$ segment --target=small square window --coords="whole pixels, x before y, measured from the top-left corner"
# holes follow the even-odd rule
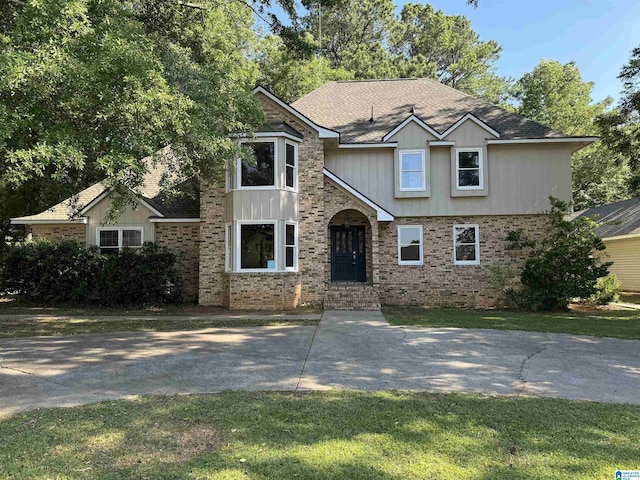
[[[482,148],[474,148],[472,149],[456,149],[457,156],[456,163],[457,187],[460,190],[479,190],[483,188]]]
[[[400,191],[421,191],[425,190],[425,152],[422,150],[399,151],[400,161]]]
[[[421,225],[414,226],[398,226],[398,265],[423,265],[423,230]]]
[[[142,230],[122,230],[123,241],[122,242],[123,247],[127,247],[131,248],[140,247],[142,246]]]
[[[454,236],[454,264],[459,265],[477,265],[480,263],[479,254],[479,229],[478,225],[455,225],[453,230]]]

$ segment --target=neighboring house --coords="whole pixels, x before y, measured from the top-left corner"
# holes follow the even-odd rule
[[[604,224],[597,228],[596,232],[606,245],[606,253],[609,257],[604,260],[614,262],[610,269],[610,273],[615,274],[621,283],[623,291],[640,292],[640,196],[630,199],[578,212],[577,216],[598,216],[598,222],[604,222]]]
[[[100,231],[115,247],[117,230],[118,246],[126,244],[133,228],[141,229],[144,238],[192,252],[183,265],[186,274],[198,280],[198,301],[205,305],[223,305],[231,308],[280,309],[303,305],[328,308],[378,308],[380,303],[395,304],[487,306],[494,302],[486,266],[501,261],[521,268],[522,254],[504,250],[507,231],[522,228],[534,237],[545,230],[549,195],[571,201],[571,153],[596,140],[592,137],[570,137],[428,79],[399,80],[331,82],[289,105],[259,86],[254,93],[263,105],[270,125],[241,140],[251,144],[258,162],[253,166],[239,162],[227,175],[225,187],[206,187],[201,190],[199,214],[169,214],[153,200],[155,191],[145,195],[137,211],[127,212],[114,227],[98,227],[109,197],[97,195],[98,185],[79,195],[90,200],[75,219],[50,216],[47,212],[13,221],[31,225],[35,237],[78,238],[90,244],[103,242]]]

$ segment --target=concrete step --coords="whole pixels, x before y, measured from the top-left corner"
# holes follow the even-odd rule
[[[324,310],[380,310],[380,306],[378,290],[371,285],[365,284],[331,284],[325,289]]]

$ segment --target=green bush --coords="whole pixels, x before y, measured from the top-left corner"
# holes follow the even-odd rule
[[[597,280],[595,288],[596,290],[594,294],[590,297],[590,301],[598,305],[605,305],[612,302],[617,302],[619,299],[619,293],[621,289],[621,284],[614,273],[606,277],[602,277]]]
[[[183,298],[181,279],[176,267],[176,255],[170,251],[151,243],[145,243],[140,250],[126,249],[106,255],[100,253],[97,247],[86,248],[82,244],[72,241],[53,242],[37,241],[14,246],[6,253],[0,266],[0,292],[17,294],[38,303],[47,305],[72,303],[77,304],[97,303],[103,305],[155,305],[180,302]]]

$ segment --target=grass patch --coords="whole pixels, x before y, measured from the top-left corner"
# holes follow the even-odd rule
[[[616,469],[637,469],[640,456],[640,407],[549,399],[513,398],[492,398],[460,394],[444,395],[398,392],[332,392],[301,394],[265,393],[230,393],[173,397],[145,397],[65,409],[40,410],[0,420],[0,437],[4,442],[0,454],[0,478],[113,479],[297,479],[517,479],[534,478],[557,479],[575,478],[612,479]]]
[[[12,338],[32,336],[58,336],[97,333],[145,331],[152,332],[190,330],[195,330],[207,328],[226,328],[249,327],[295,325],[317,325],[320,320],[298,319],[292,320],[273,318],[258,319],[244,318],[217,318],[213,317],[199,318],[129,318],[125,317],[115,318],[90,318],[30,317],[17,319],[0,317],[0,338]]]
[[[429,309],[421,307],[399,307],[385,306],[382,311],[391,325],[429,327],[438,328],[447,327],[535,331],[540,332],[563,333],[601,337],[611,337],[631,339],[640,339],[640,311],[636,310],[588,312],[570,311],[565,312],[541,313],[489,310],[463,310]]]

